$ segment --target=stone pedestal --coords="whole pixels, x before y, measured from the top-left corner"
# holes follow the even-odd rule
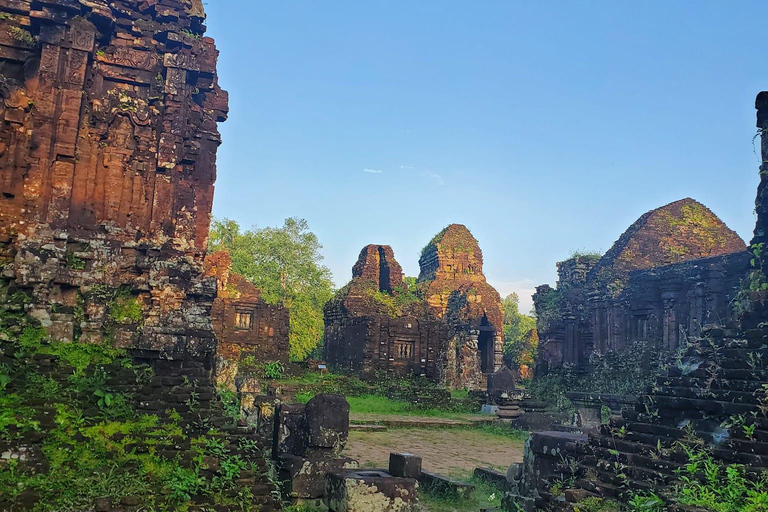
[[[382,470],[359,470],[355,471],[334,471],[329,473],[326,479],[325,502],[331,512],[416,512],[418,508],[418,483],[415,479],[394,477]]]

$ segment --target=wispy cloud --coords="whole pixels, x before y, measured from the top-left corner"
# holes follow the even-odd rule
[[[408,170],[412,170],[413,168],[412,166],[402,165],[401,164],[400,169]]]
[[[445,184],[443,177],[439,174],[434,172],[428,171],[424,171],[422,175],[435,180],[439,186],[441,186]]]
[[[369,168],[365,168],[364,167],[363,172],[373,174],[381,174],[384,172],[381,170],[373,169]]]

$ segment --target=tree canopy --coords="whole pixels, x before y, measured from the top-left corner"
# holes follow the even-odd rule
[[[310,231],[306,219],[290,218],[285,220],[282,227],[253,228],[242,232],[239,223],[229,219],[213,219],[209,237],[209,251],[226,250],[230,253],[233,271],[242,275],[258,287],[264,300],[271,304],[282,304],[290,310],[290,350],[292,359],[304,359],[322,342],[324,329],[323,307],[333,294],[333,286],[330,270],[322,264],[321,245],[315,234]]]
[[[504,324],[504,358],[518,367],[525,366],[532,367],[534,363],[538,344],[538,336],[536,330],[536,318],[519,312],[519,297],[515,292],[503,299],[502,303],[505,315]]]

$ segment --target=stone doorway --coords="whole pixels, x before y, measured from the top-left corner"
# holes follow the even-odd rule
[[[494,370],[494,329],[490,326],[481,326],[478,338],[478,347],[480,354],[480,369],[483,374],[488,373],[492,373]]]

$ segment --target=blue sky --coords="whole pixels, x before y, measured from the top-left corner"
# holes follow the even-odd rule
[[[472,230],[484,252],[486,277],[503,295],[517,290],[527,310],[534,285],[556,281],[555,264],[576,249],[607,250],[625,229],[645,211],[688,196],[700,200],[748,241],[754,224],[753,208],[759,162],[753,148],[755,94],[768,86],[764,29],[768,6],[764,1],[535,2],[501,1],[292,1],[212,0],[207,3],[209,34],[218,41],[220,85],[230,92],[230,119],[220,127],[224,142],[219,151],[214,216],[236,219],[245,227],[277,225],[290,216],[304,217],[324,245],[323,253],[339,287],[348,280],[359,250],[368,243],[390,244],[407,275],[417,275],[419,249],[448,223],[464,223]]]

